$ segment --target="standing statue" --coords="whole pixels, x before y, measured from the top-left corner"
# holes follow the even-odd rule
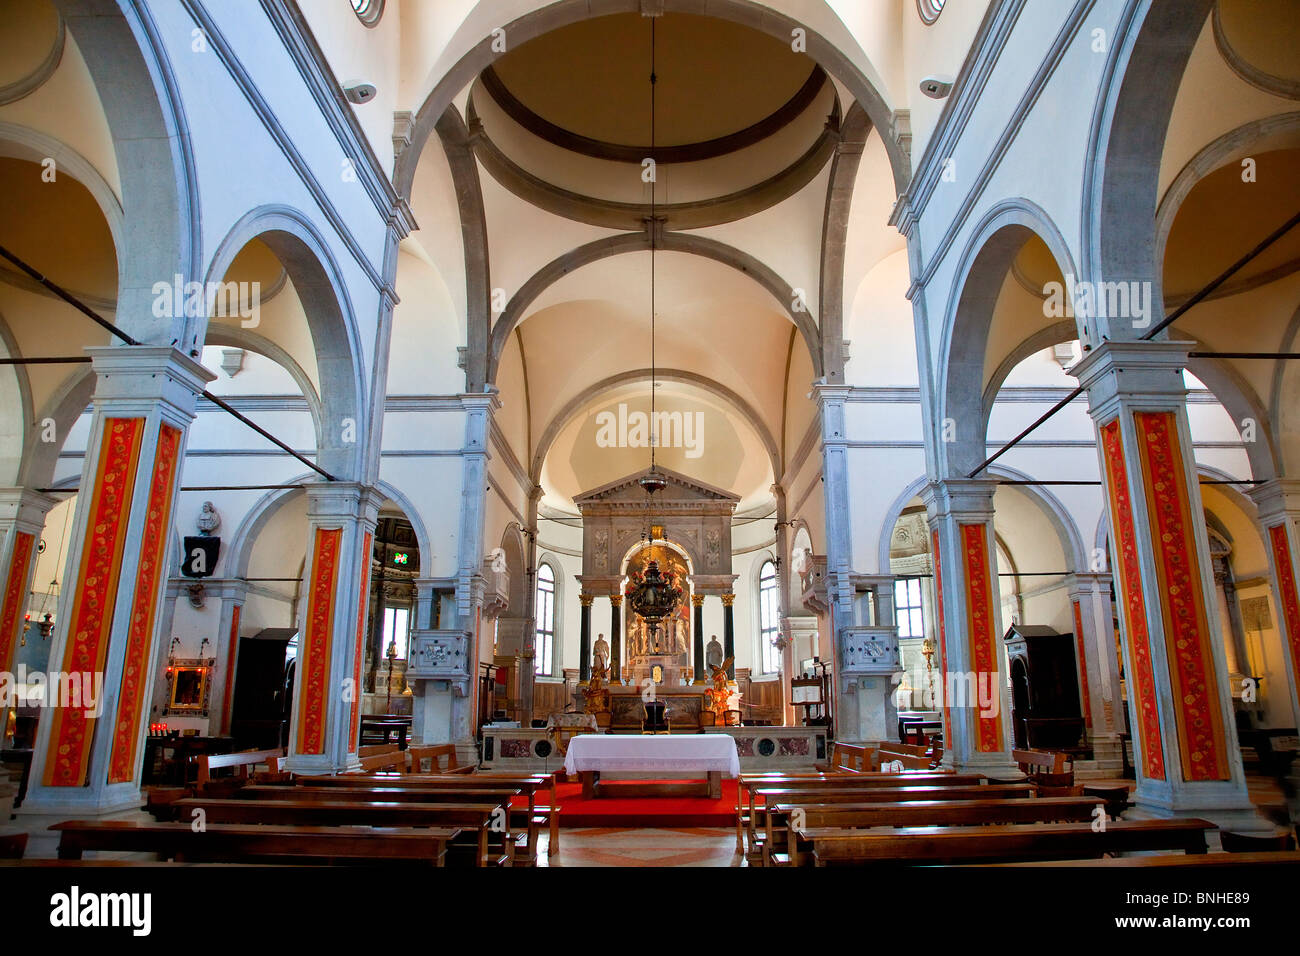
[[[675,640],[674,653],[679,654],[689,654],[689,644],[686,631],[686,621],[680,617],[675,618]]]
[[[602,632],[598,637],[593,649],[594,666],[593,670],[607,671],[609,663],[610,653],[610,646]]]
[[[716,635],[713,635],[706,649],[705,659],[706,663],[710,668],[715,669],[720,666],[723,660],[723,647],[718,641]]]

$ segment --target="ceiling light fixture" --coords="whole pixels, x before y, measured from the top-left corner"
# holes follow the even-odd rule
[[[655,390],[657,386],[657,374],[655,344],[655,312],[656,296],[655,254],[657,242],[656,199],[657,165],[655,157],[656,135],[656,93],[657,77],[655,70],[656,62],[656,38],[655,25],[658,18],[651,18],[650,125],[650,181],[651,191],[650,216],[648,225],[651,250],[650,314],[651,334],[650,446],[651,463],[649,472],[639,479],[639,484],[650,496],[666,487],[667,482],[657,470],[655,451],[658,443]]]

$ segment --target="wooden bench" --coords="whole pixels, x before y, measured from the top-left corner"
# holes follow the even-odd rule
[[[876,748],[874,769],[878,771],[890,764],[901,764],[904,769],[927,770],[938,765],[941,753],[937,757],[925,746],[886,742]]]
[[[382,770],[391,770],[397,772],[404,772],[406,768],[406,751],[391,747],[380,752],[359,756],[360,770],[339,775],[348,776],[358,773],[370,773]]]
[[[455,744],[440,744],[438,745],[424,745],[408,747],[407,752],[410,757],[410,763],[407,769],[408,773],[415,774],[431,773],[435,774],[444,773],[467,774],[473,773],[476,768],[471,765],[462,766],[458,764]],[[424,762],[427,758],[430,762],[429,771],[424,771]],[[446,757],[446,767],[441,766],[440,760]]]
[[[1197,819],[1174,819],[1168,820],[1114,821],[1098,832],[1088,823],[1016,824],[972,827],[920,827],[889,831],[806,828],[796,829],[796,838],[812,846],[810,857],[816,866],[855,864],[907,863],[946,864],[1025,859],[1062,860],[1099,857],[1107,853],[1143,851],[1181,850],[1193,854],[1206,854],[1206,832],[1216,828],[1211,822]]]
[[[1058,752],[1023,750],[1012,750],[1012,757],[1031,781],[1038,784],[1043,795],[1059,796],[1076,795],[1074,789],[1074,776],[1072,768],[1067,768],[1067,754]]]
[[[57,854],[60,860],[80,860],[86,851],[144,852],[157,854],[160,858],[199,862],[244,862],[255,859],[261,862],[298,863],[302,861],[367,864],[403,862],[442,866],[450,842],[462,831],[458,827],[381,829],[361,827],[332,827],[212,824],[197,833],[188,822],[147,822],[112,820],[72,820],[50,826],[61,835]]]
[[[829,764],[817,769],[835,773],[857,773],[869,771],[873,769],[874,748],[863,745],[850,745],[836,742],[833,747],[831,760]]]
[[[501,774],[476,773],[472,774],[409,774],[403,775],[385,774],[308,777],[297,777],[297,785],[353,787],[360,786],[410,788],[429,786],[439,788],[468,788],[505,786],[516,787],[528,795],[530,834],[538,826],[547,826],[549,830],[548,856],[555,856],[559,850],[559,816],[561,808],[557,801],[555,774]],[[539,793],[549,790],[549,803],[539,803]],[[535,857],[537,844],[531,842],[528,854]]]
[[[909,784],[933,783],[976,784],[983,782],[984,778],[976,775],[957,775],[950,772],[932,771],[905,771],[901,773],[883,773],[872,771],[854,774],[818,772],[790,772],[768,771],[755,773],[742,773],[738,779],[737,794],[737,853],[746,853],[745,838],[747,833],[751,850],[756,844],[756,828],[755,807],[752,791],[755,787],[793,785],[807,781],[832,781],[846,787],[890,787],[903,785],[903,779]]]
[[[355,826],[406,828],[441,827],[459,828],[476,837],[475,863],[479,866],[513,864],[514,849],[509,826],[508,800],[518,791],[499,791],[484,797],[429,802],[381,801],[370,799],[374,790],[355,795],[348,791],[330,791],[337,799],[324,801],[307,797],[295,800],[275,799],[223,799],[189,798],[176,804],[183,821],[187,818],[203,819],[206,823],[326,827]]]
[[[1090,822],[1103,802],[1094,799],[1075,797],[1053,797],[1036,799],[977,799],[950,801],[919,801],[890,804],[808,804],[797,801],[768,804],[766,820],[767,832],[763,847],[763,865],[801,864],[801,854],[807,851],[794,836],[793,821],[802,827],[817,829],[828,828],[860,829],[875,827],[962,826],[997,824],[1069,822]],[[788,855],[779,851],[788,847]]]
[[[212,771],[219,769],[236,769],[239,780],[246,780],[255,767],[265,764],[270,773],[277,773],[284,758],[283,750],[278,749],[263,750],[217,755],[202,754],[198,758],[198,787],[202,789],[209,786],[214,780]]]

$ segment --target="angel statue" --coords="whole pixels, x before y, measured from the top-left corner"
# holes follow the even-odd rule
[[[724,722],[730,696],[729,682],[727,671],[734,660],[733,656],[725,659],[720,666],[711,666],[711,686],[705,692],[707,709],[715,714],[720,725]]]

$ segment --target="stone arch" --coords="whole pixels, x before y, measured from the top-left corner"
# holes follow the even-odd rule
[[[625,371],[609,377],[591,385],[568,402],[551,420],[543,430],[531,463],[529,474],[533,484],[539,483],[543,465],[551,446],[562,430],[596,395],[625,383],[649,378],[650,368]],[[700,374],[682,370],[656,369],[656,375],[659,380],[695,385],[722,399],[738,411],[762,441],[772,466],[774,481],[779,483],[782,477],[782,465],[777,444],[761,418],[749,403],[731,390]]]
[[[224,576],[230,578],[241,578],[246,576],[252,549],[263,529],[279,509],[297,496],[307,494],[302,487],[271,490],[259,498],[247,512],[231,539],[222,559],[224,563]],[[283,483],[296,485],[318,479],[314,473],[303,473]]]
[[[323,415],[320,396],[312,382],[298,361],[279,345],[251,330],[223,325],[209,324],[204,344],[212,346],[224,346],[243,349],[257,353],[271,360],[288,372],[302,392],[312,416],[317,445],[319,448],[323,441]]]
[[[433,559],[432,541],[428,534],[426,526],[408,497],[388,482],[380,480],[375,483],[377,490],[388,500],[392,501],[401,509],[403,517],[410,523],[415,534],[420,556],[419,577],[429,577]]]
[[[645,232],[618,234],[589,242],[554,259],[531,276],[514,295],[492,328],[486,380],[494,381],[500,359],[514,329],[524,318],[529,307],[543,292],[561,278],[582,267],[612,256],[651,250],[650,238]],[[821,376],[822,366],[819,331],[815,320],[808,311],[798,312],[792,308],[793,286],[785,282],[769,267],[751,255],[725,243],[699,235],[668,232],[654,245],[657,250],[697,255],[731,267],[750,277],[773,295],[803,337],[817,375]]]
[[[39,421],[33,418],[34,409],[29,377],[23,365],[13,365],[0,370],[0,375],[10,380],[17,399],[18,411],[16,424],[21,430],[14,435],[0,435],[0,463],[4,463],[0,472],[0,482],[17,485],[31,446],[30,437],[39,431]],[[21,350],[4,317],[0,313],[0,347],[6,357],[21,358]],[[5,417],[12,422],[14,418],[12,414]]]
[[[517,521],[512,521],[505,526],[500,541],[500,547],[505,554],[510,580],[509,602],[508,609],[515,616],[522,615],[528,598],[526,592],[528,573],[529,569],[526,564],[523,530]]]
[[[1077,336],[1077,327],[1074,321],[1067,319],[1039,331],[1027,338],[1006,357],[994,372],[984,390],[981,402],[981,434],[987,435],[987,428],[996,399],[1006,379],[1019,364],[1037,352],[1055,345],[1074,340]]]
[[[1214,0],[1190,0],[1177,4],[1148,3],[1143,0],[1129,0],[1122,12],[1106,62],[1090,131],[1082,194],[1082,277],[1090,281],[1147,281],[1157,290],[1161,263],[1156,254],[1155,222],[1161,161],[1169,121],[1188,60],[1203,29]],[[1113,329],[1089,331],[1098,340],[1102,332],[1132,337],[1135,330],[1122,324]]]
[[[96,384],[96,377],[89,365],[77,366],[77,371],[70,375],[42,408],[36,411],[34,420],[36,424],[48,418],[55,422],[56,435],[65,438],[75,423],[91,404]],[[25,457],[19,476],[18,484],[25,487],[42,488],[51,484],[63,443],[61,439],[54,442],[35,442]]]
[[[428,93],[413,119],[410,145],[403,150],[395,163],[394,184],[400,194],[409,197],[420,155],[448,106],[463,89],[501,54],[493,50],[501,30],[512,47],[553,30],[594,17],[642,10],[641,0],[606,0],[598,5],[586,0],[557,0],[502,24],[499,13],[491,14],[483,2],[470,11],[429,76]],[[846,86],[879,130],[892,129],[892,110],[879,91],[884,85],[864,56],[859,63],[810,25],[753,0],[710,0],[703,14],[747,26],[789,43],[796,29],[804,32],[807,55]],[[891,134],[884,137],[897,192],[906,188],[911,176],[909,157]],[[700,0],[660,0],[664,11],[701,14]],[[828,26],[842,26],[838,16],[823,3],[812,14],[819,14]]]
[[[197,179],[187,121],[162,35],[147,4],[123,4],[114,0],[54,0],[86,64],[112,134],[126,215],[119,254],[118,325],[136,338],[148,344],[182,342],[191,348],[195,339],[186,317],[153,317],[153,286],[160,278],[180,274],[185,281],[197,278],[200,267],[201,235]]]
[[[221,282],[238,252],[252,239],[260,239],[280,259],[301,301],[310,328],[320,384],[322,439],[317,451],[317,463],[340,480],[360,478],[368,415],[363,413],[366,406],[365,376],[362,366],[363,351],[346,283],[326,242],[309,218],[289,206],[267,205],[248,211],[230,230],[210,259],[205,282]],[[345,421],[353,422],[352,441],[345,441]]]
[[[1164,303],[1163,270],[1168,239],[1178,213],[1184,202],[1198,183],[1211,173],[1235,159],[1243,158],[1256,150],[1262,142],[1289,139],[1293,145],[1300,145],[1300,110],[1250,121],[1224,134],[1203,147],[1179,172],[1164,193],[1155,214],[1154,260],[1157,267],[1152,301]],[[1215,294],[1230,294],[1231,284]]]
[[[1063,275],[1076,274],[1068,245],[1048,214],[1034,203],[1024,199],[1008,199],[992,207],[974,229],[956,271],[944,321],[936,380],[939,386],[936,431],[947,418],[956,422],[956,441],[937,443],[941,452],[937,457],[941,477],[965,475],[984,461],[986,437],[982,405],[984,367],[990,329],[1003,283],[1017,254],[1031,236],[1036,236],[1046,244]]]
[[[1064,504],[1044,486],[1016,485],[1017,489],[1025,494],[1043,513],[1055,530],[1067,563],[1071,565],[1066,571],[1075,572],[1088,570],[1088,552],[1077,524]],[[922,475],[909,484],[894,500],[886,511],[878,546],[878,557],[881,573],[889,573],[891,542],[894,529],[908,503],[918,496],[930,480]],[[992,479],[1000,478],[1019,481],[1032,480],[1031,476],[1018,470],[999,464],[989,466],[986,475]]]

